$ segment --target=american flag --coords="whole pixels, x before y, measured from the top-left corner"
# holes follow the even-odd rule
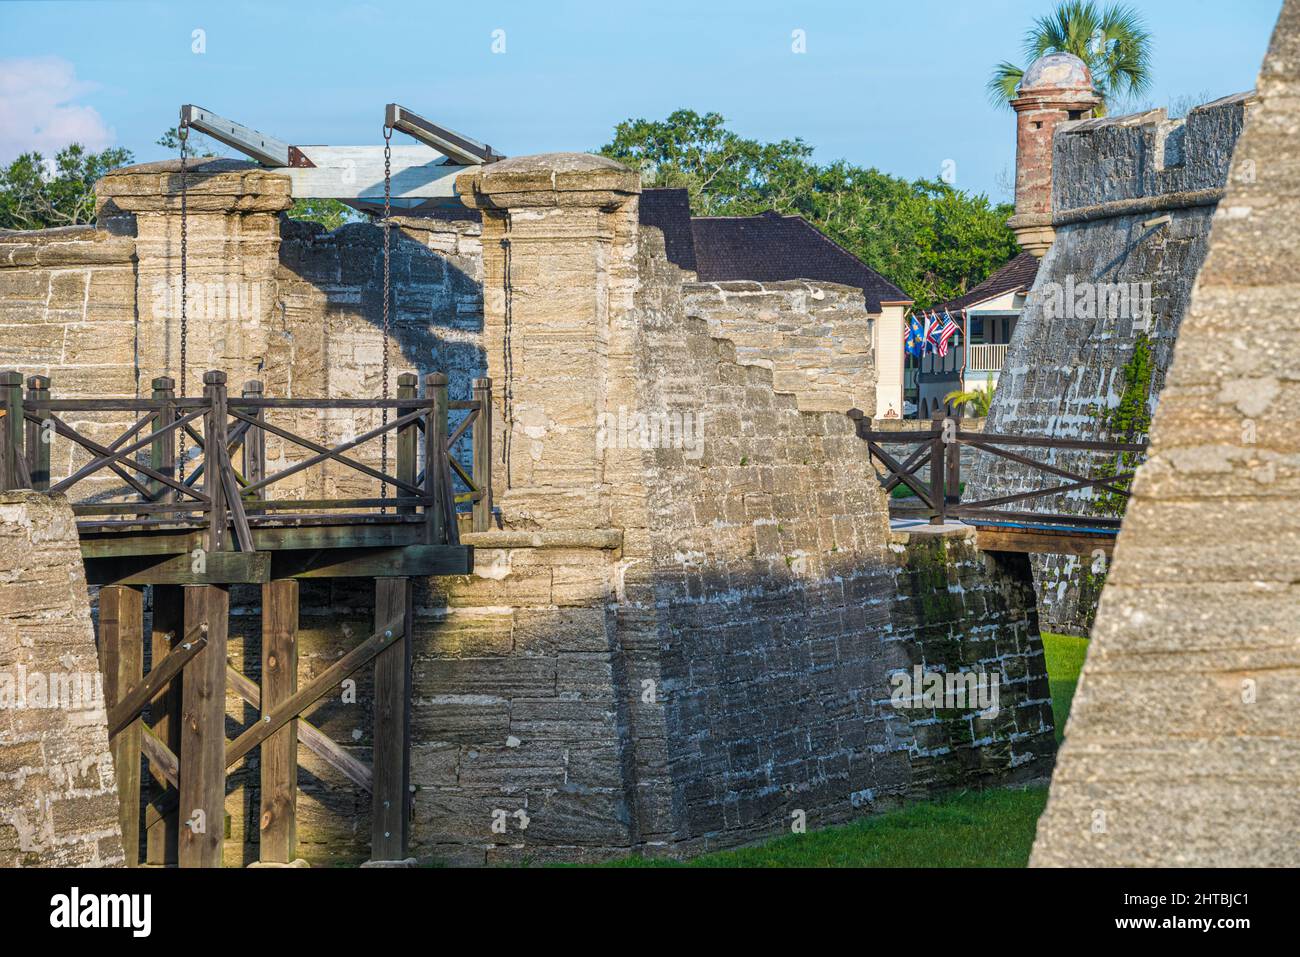
[[[941,320],[936,320],[938,327],[936,352],[941,357],[946,356],[950,341],[959,330],[958,326],[946,309]]]

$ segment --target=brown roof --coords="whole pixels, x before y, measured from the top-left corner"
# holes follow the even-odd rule
[[[1029,252],[1021,252],[964,295],[930,307],[932,311],[940,312],[944,310],[955,312],[1001,296],[1009,292],[1028,292],[1033,285],[1040,260]]]

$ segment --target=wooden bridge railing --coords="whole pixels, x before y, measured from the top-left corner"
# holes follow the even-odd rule
[[[470,506],[472,529],[485,532],[491,524],[491,380],[475,379],[471,400],[449,400],[445,374],[426,375],[402,374],[395,399],[268,398],[260,381],[247,382],[237,397],[228,394],[224,372],[207,372],[201,397],[178,397],[171,378],[156,378],[149,398],[59,399],[44,376],[23,377],[0,371],[0,487],[74,493],[87,581],[99,585],[98,643],[127,863],[135,866],[142,843],[147,863],[196,867],[222,864],[226,774],[255,749],[260,753],[259,858],[272,864],[294,860],[299,743],[371,797],[371,860],[400,861],[407,857],[411,805],[409,741],[414,614],[412,577],[471,572],[472,549],[459,543],[457,504]],[[373,633],[300,686],[298,682],[299,578],[374,578]],[[309,711],[347,678],[372,666],[373,736],[368,766],[309,722]],[[228,655],[231,584],[258,584],[262,590],[260,683],[236,668]],[[278,495],[285,480],[322,466],[378,483],[379,496],[308,499],[302,487]],[[384,416],[385,422],[329,447],[300,433],[286,417],[331,411]],[[230,740],[226,739],[228,689],[259,714]],[[358,458],[355,449],[393,437],[393,471],[379,454]],[[52,475],[51,454],[55,442],[71,444],[66,475]],[[467,470],[451,452],[467,441],[474,461]],[[146,630],[144,587],[152,586],[151,632]],[[272,467],[267,437],[280,444]],[[129,426],[104,422],[124,414]],[[462,416],[449,433],[452,413]]]
[[[977,524],[981,522],[1011,522],[1118,531],[1121,518],[1045,511],[1008,511],[1008,506],[1084,489],[1097,489],[1128,499],[1128,484],[1134,473],[1115,469],[1116,474],[1090,475],[1030,457],[1012,449],[1075,450],[1113,455],[1112,464],[1122,456],[1144,454],[1148,444],[1093,441],[1055,437],[1022,436],[962,430],[959,418],[936,418],[929,429],[902,432],[872,430],[870,421],[857,409],[848,414],[855,421],[859,437],[866,440],[871,458],[882,467],[881,481],[887,493],[902,485],[913,492],[920,505],[913,506],[891,499],[891,515],[925,517],[934,525],[954,520]],[[974,501],[962,501],[961,450],[966,445],[1065,482],[1038,489]],[[901,462],[883,446],[917,446]],[[928,482],[920,478],[918,472],[929,465]]]
[[[0,371],[0,487],[69,493],[108,472],[123,484],[105,496],[105,490],[72,506],[81,526],[101,531],[156,526],[205,528],[208,550],[253,551],[251,528],[271,522],[300,521],[322,511],[337,520],[362,522],[390,512],[424,521],[426,545],[458,543],[456,504],[470,504],[473,530],[486,531],[491,523],[491,380],[474,379],[472,400],[449,400],[445,374],[426,374],[420,396],[415,374],[400,374],[395,399],[268,398],[260,381],[245,382],[241,396],[229,396],[224,372],[206,372],[202,397],[177,397],[172,378],[155,378],[151,398],[60,399],[52,396],[49,377],[29,376],[24,396],[20,373]],[[280,424],[275,414],[291,410],[392,412],[389,421],[334,446],[325,446]],[[274,497],[273,486],[314,466],[339,466],[379,483],[378,497]],[[106,445],[70,423],[71,414],[128,413],[137,419]],[[51,476],[51,450],[57,436],[90,453],[90,461],[58,479]],[[364,444],[395,434],[395,475],[348,454]],[[285,462],[292,451],[297,460],[268,472],[267,435],[283,441]],[[474,454],[468,471],[450,452],[468,433]],[[448,435],[449,412],[465,412],[455,431]]]

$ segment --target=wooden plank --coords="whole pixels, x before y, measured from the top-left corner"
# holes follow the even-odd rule
[[[316,165],[311,167],[291,167],[279,171],[289,178],[293,198],[329,198],[341,200],[365,199],[382,201],[384,194],[384,156],[382,146],[325,147],[303,146],[298,149]],[[391,196],[396,200],[419,199],[451,199],[456,197],[455,178],[462,173],[477,168],[476,164],[455,163],[426,146],[402,145],[393,147],[391,163]]]
[[[983,551],[1015,552],[1037,554],[1069,554],[1092,557],[1099,549],[1109,558],[1113,553],[1115,537],[1107,535],[1090,535],[1058,531],[1006,528],[976,527],[976,546]]]
[[[166,815],[160,811],[158,799],[169,793],[175,799],[178,779],[178,767],[171,768],[155,754],[150,753],[150,770],[156,796],[145,809],[146,845],[146,862],[152,865],[176,864],[177,858],[179,824],[175,810]],[[184,626],[184,592],[180,586],[155,586],[152,590],[151,662],[155,669],[170,655],[173,642],[178,639]],[[180,723],[183,674],[175,677],[169,684],[150,704],[152,732],[174,759],[180,748]],[[148,734],[141,738],[144,749],[149,750]],[[171,784],[170,791],[160,782]]]
[[[367,793],[372,793],[372,774],[370,768],[348,752],[305,718],[298,716],[297,721],[299,742]],[[228,665],[227,679],[231,687],[245,702],[260,710],[261,695],[258,685],[232,667]]]
[[[298,721],[291,720],[262,743],[260,755],[261,811],[259,822],[260,841],[259,858],[262,862],[288,863],[296,857],[296,818]],[[297,643],[299,591],[298,581],[279,579],[263,584],[262,637],[262,715],[268,717],[297,691]]]
[[[403,576],[424,577],[439,575],[469,575],[473,568],[472,547],[455,545],[411,545],[397,548],[282,551],[271,553],[271,573],[274,578],[367,578],[387,576]]]
[[[88,584],[155,585],[181,585],[261,583],[271,580],[271,556],[265,552],[205,551],[199,571],[195,566],[196,558],[189,553],[169,556],[129,556],[87,559],[85,563]]]
[[[206,645],[206,634],[202,631],[189,635],[144,677],[135,679],[124,689],[120,687],[118,701],[108,709],[107,724],[110,738],[120,735],[139,719],[142,710],[180,671],[186,663]]]
[[[289,699],[252,727],[246,730],[228,745],[225,754],[226,766],[232,765],[289,721],[297,717],[305,709],[369,661],[381,650],[399,639],[402,623],[399,618],[391,621],[320,674],[305,688],[300,689]]]
[[[289,144],[228,119],[196,105],[188,104],[181,107],[180,120],[181,128],[188,126],[216,140],[241,152],[264,165],[277,168],[289,167]]]
[[[169,748],[146,726],[142,728],[141,744],[142,750],[163,781],[175,788],[179,782],[179,760],[173,751]],[[155,799],[146,806],[146,816],[152,808],[155,812],[153,819],[162,821],[163,815],[157,813],[160,806],[166,802]],[[174,792],[166,792],[174,798]]]
[[[207,623],[208,646],[188,662],[183,672],[179,802],[180,828],[178,862],[181,867],[221,867],[224,832],[225,752],[225,683],[229,596],[227,588],[215,584],[185,587],[185,634],[194,632]]]
[[[371,860],[393,861],[406,859],[409,833],[409,791],[411,636],[413,615],[412,587],[410,578],[378,578],[376,582],[376,627],[386,627],[383,622],[401,620],[399,638],[376,655],[374,684],[373,771]]]
[[[106,704],[110,711],[129,698],[129,691],[143,682],[143,591],[134,587],[110,586],[100,590],[100,653]],[[127,866],[134,867],[139,865],[141,770],[141,752],[140,723],[138,716],[123,726],[110,742],[119,794],[119,814]]]

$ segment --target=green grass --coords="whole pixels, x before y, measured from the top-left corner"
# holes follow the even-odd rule
[[[612,862],[606,866],[627,867],[1019,867],[1026,866],[1038,821],[1047,800],[1046,787],[961,793],[942,799],[918,804],[848,824],[797,835],[787,835],[756,846],[703,855],[685,862],[630,857]],[[1087,646],[1087,639],[1044,633],[1043,638],[1059,743]]]
[[[845,825],[778,838],[761,845],[703,855],[686,862],[628,858],[613,862],[611,866],[724,867],[1023,867],[1027,863],[1034,836],[1036,822],[1046,803],[1046,788],[964,792],[942,801],[926,802]]]
[[[1062,741],[1065,724],[1089,641],[1081,637],[1043,633],[1042,637],[1045,651],[1056,734],[1058,744]]]

